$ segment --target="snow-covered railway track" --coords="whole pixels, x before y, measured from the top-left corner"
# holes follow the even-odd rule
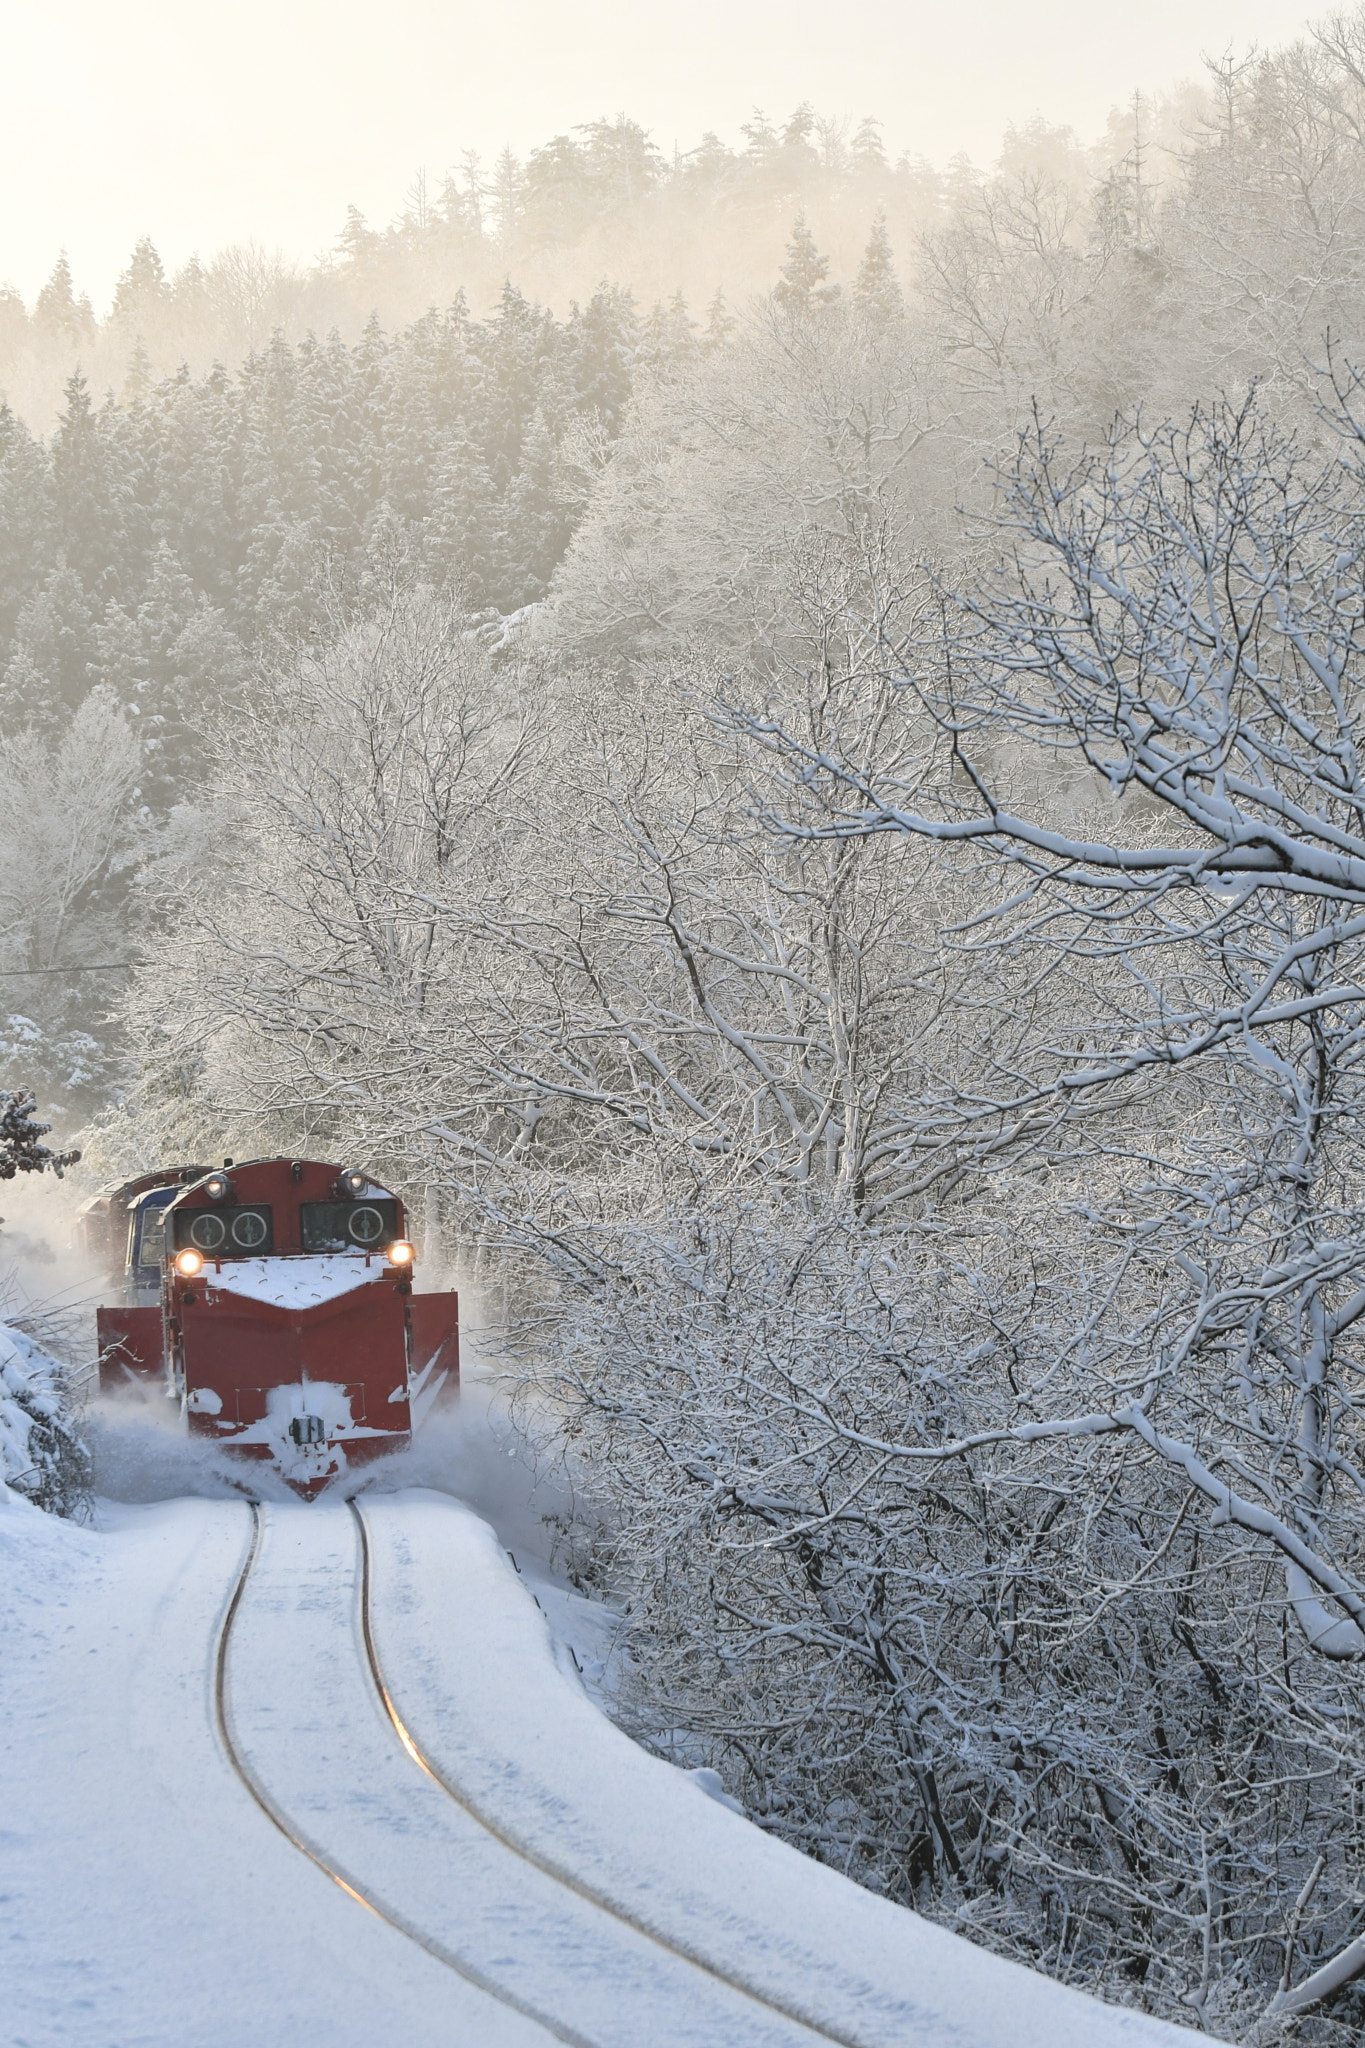
[[[816,2041],[866,2048],[859,2031],[837,2031],[809,2019],[656,1929],[508,1827],[414,1739],[379,1661],[372,1609],[373,1577],[369,1536],[361,1509],[253,1507],[251,1539],[224,1614],[215,1652],[213,1687],[219,1733],[228,1759],[258,1807],[297,1851],[352,1899],[462,1978],[539,2026],[547,2037],[583,2048],[717,2048],[809,2048]]]
[[[213,1692],[216,1725],[228,1762],[262,1813],[295,1849],[353,1901],[477,1988],[543,2027],[556,2039],[575,2048],[598,2048],[588,2037],[566,2028],[493,1981],[471,1960],[452,1951],[379,1898],[306,1836],[296,1825],[262,1781],[238,1743],[234,1731],[228,1691],[229,1652],[234,1624],[261,1546],[263,1509],[253,1502],[250,1541],[224,1615],[215,1650]]]
[[[90,1533],[18,1505],[0,1506],[0,1772],[6,1906],[5,2037],[35,2048],[175,2048],[303,2038],[342,2048],[399,2038],[413,2048],[541,2048],[552,2040],[631,2048],[809,2048],[816,2040],[874,2048],[1168,2048],[1196,2037],[1130,2010],[1105,2006],[972,1946],[785,1847],[631,1742],[592,1705],[562,1645],[566,1626],[589,1655],[596,1624],[548,1579],[536,1583],[549,1629],[487,1524],[447,1495],[414,1490],[365,1499],[366,1560],[355,1519],[342,1506],[272,1506],[249,1519],[241,1503],[191,1499],[102,1510],[106,1526]]]
[[[359,1501],[349,1502],[358,1529],[361,1563],[359,1615],[366,1660],[374,1686],[400,1744],[418,1768],[485,1832],[528,1866],[662,1951],[779,2020],[791,2023],[801,2031],[795,2038],[826,2041],[838,2048],[864,2048],[855,2033],[833,2031],[794,2005],[775,1998],[687,1944],[668,1937],[616,1899],[525,1838],[509,1830],[467,1786],[455,1782],[448,1768],[438,1765],[421,1750],[398,1710],[381,1665],[375,1641],[372,1611],[372,1565],[369,1535]]]

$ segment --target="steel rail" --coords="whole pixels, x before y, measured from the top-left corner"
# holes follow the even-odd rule
[[[262,1542],[263,1514],[261,1503],[251,1502],[252,1537],[224,1613],[214,1655],[213,1699],[217,1732],[229,1764],[257,1806],[280,1834],[344,1894],[474,1987],[534,2023],[568,2048],[598,2048],[598,2044],[500,1985],[477,1966],[422,1931],[355,1881],[296,1829],[264,1787],[241,1750],[233,1728],[230,1707],[229,1664],[232,1631]]]
[[[692,1966],[722,1986],[837,2048],[876,2048],[869,2038],[836,2031],[800,2008],[797,2003],[774,1996],[714,1962],[695,1946],[666,1934],[564,1864],[517,1835],[451,1780],[421,1749],[400,1714],[386,1680],[376,1646],[372,1620],[372,1564],[369,1534],[359,1502],[353,1496],[348,1503],[358,1527],[361,1554],[360,1597],[361,1634],[370,1675],[399,1742],[411,1760],[487,1833],[518,1858],[674,1958]]]

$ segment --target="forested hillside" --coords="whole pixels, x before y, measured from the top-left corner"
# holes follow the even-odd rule
[[[560,323],[507,288],[494,318],[475,323],[458,304],[388,339],[373,325],[357,343],[276,340],[229,375],[178,376],[96,407],[82,374],[73,374],[56,430],[41,441],[7,408],[0,412],[0,703],[12,798],[0,878],[9,997],[8,1049],[59,1102],[94,1103],[111,1083],[102,1030],[111,985],[44,973],[58,963],[124,959],[138,942],[129,889],[175,809],[200,794],[209,733],[231,716],[254,655],[273,642],[311,630],[323,585],[362,581],[369,569],[401,557],[409,571],[458,590],[477,626],[541,600],[583,505],[590,461],[565,443],[586,421],[604,445],[616,433],[639,356],[701,346],[690,329],[642,334],[627,295],[607,287]]]
[[[3,466],[5,966],[144,961],[136,974],[0,980],[30,1082],[64,1105],[97,1166],[286,1149],[373,1160],[481,1277],[528,1405],[583,1480],[573,1568],[628,1603],[636,1682],[621,1710],[666,1753],[714,1762],[762,1826],[1006,1954],[1227,2039],[1347,2044],[1365,2021],[1360,1875],[1365,1855],[1365,1153],[1365,730],[1365,13],[1214,73],[1203,98],[1130,113],[1097,151],[1036,127],[1011,136],[995,172],[934,177],[805,119],[670,167],[620,123],[508,167],[496,207],[457,185],[299,285],[323,295],[360,276],[402,310],[256,346],[184,373],[136,350],[108,401],[77,380],[50,434],[33,406],[6,415]],[[700,255],[741,220],[770,248],[759,293],[731,292]],[[590,286],[547,313],[545,277],[591,259]],[[91,347],[142,331],[117,308]]]
[[[911,158],[888,162],[876,121],[837,122],[804,105],[778,125],[757,112],[736,149],[712,134],[670,161],[638,125],[622,116],[555,137],[522,162],[508,152],[490,166],[469,155],[438,179],[419,172],[399,216],[386,227],[371,227],[352,207],[339,214],[336,247],[309,268],[252,245],[196,259],[169,276],[148,238],[134,248],[110,306],[97,315],[62,255],[32,307],[11,290],[0,292],[0,383],[32,424],[45,429],[60,405],[63,379],[79,359],[97,389],[123,390],[133,354],[140,350],[153,375],[174,371],[183,360],[202,373],[217,359],[234,366],[279,331],[291,339],[334,331],[353,342],[374,316],[391,332],[462,295],[479,318],[495,313],[507,278],[561,315],[589,299],[605,276],[629,288],[642,310],[682,294],[702,323],[718,293],[733,302],[770,285],[794,214],[804,208],[841,271],[852,273],[876,209],[884,208],[902,248],[941,214],[954,184]],[[1117,157],[1125,147],[1121,121],[1104,154]]]

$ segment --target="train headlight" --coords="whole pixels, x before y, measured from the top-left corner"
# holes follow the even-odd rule
[[[195,1277],[202,1271],[204,1264],[203,1254],[191,1247],[186,1247],[177,1254],[174,1263],[176,1272],[184,1278],[191,1279]]]
[[[415,1255],[413,1244],[406,1241],[395,1240],[386,1247],[386,1255],[390,1262],[400,1267],[412,1265]]]
[[[227,1199],[232,1191],[230,1182],[224,1173],[216,1173],[209,1176],[204,1183],[205,1191],[211,1200],[218,1202]]]
[[[349,1169],[341,1172],[337,1184],[340,1192],[345,1196],[358,1197],[363,1193],[368,1183],[368,1176],[361,1170]]]

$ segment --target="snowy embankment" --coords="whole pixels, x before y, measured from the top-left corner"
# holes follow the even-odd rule
[[[69,1514],[78,1504],[86,1478],[86,1460],[61,1390],[61,1368],[30,1337],[8,1325],[0,1323],[0,1484],[46,1506]]]
[[[27,1337],[5,1325],[0,1325],[0,1481],[23,1491],[40,1473],[32,1440],[45,1423],[53,1422],[60,1410],[51,1364]]]
[[[331,2048],[402,2039],[406,2048],[499,2048],[558,2040],[595,2048],[790,2048],[823,2040],[883,2048],[1150,2048],[1194,2037],[1087,1999],[986,1954],[793,1853],[634,1745],[602,1717],[490,1528],[445,1494],[366,1496],[361,1521],[342,1503],[271,1505],[200,1499],[103,1508],[97,1530],[58,1522],[8,1492],[0,1509],[0,1764],[7,1903],[6,2040],[17,2048],[228,2048],[305,2037]]]

